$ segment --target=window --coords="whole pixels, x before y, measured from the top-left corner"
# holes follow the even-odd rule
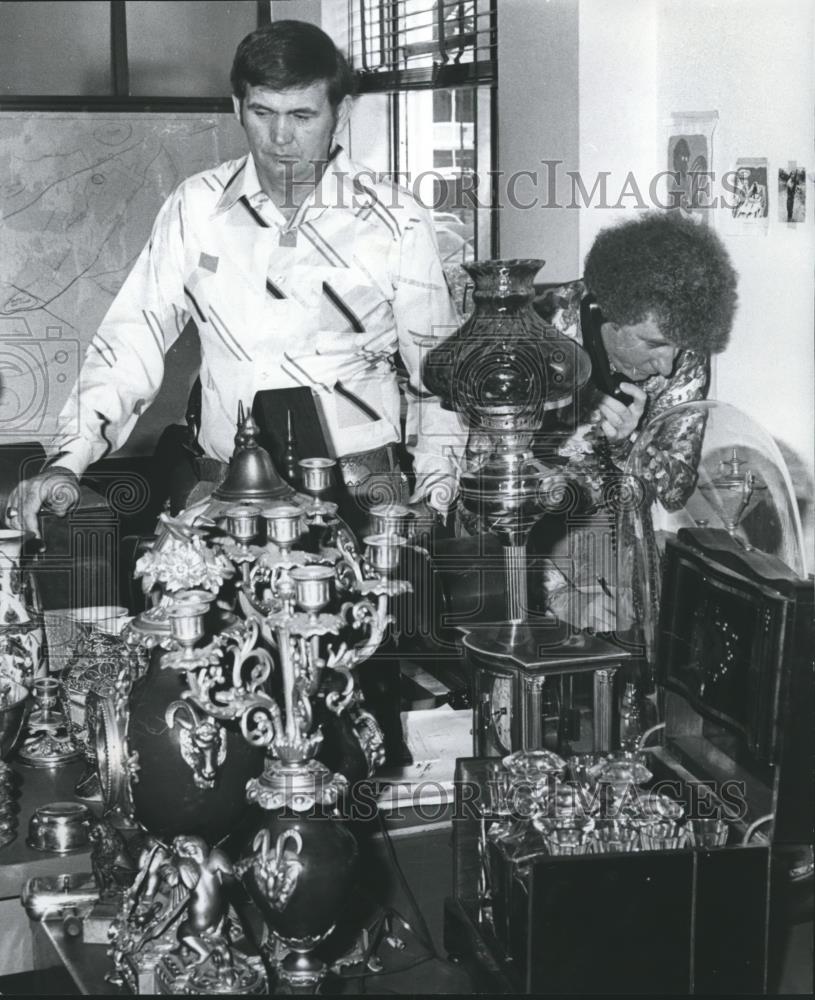
[[[379,171],[392,172],[433,212],[441,256],[450,269],[469,260],[497,255],[497,234],[491,197],[496,69],[496,21],[494,0],[356,0],[348,6],[348,48],[357,71],[360,96],[351,129],[352,156]]]
[[[269,21],[269,0],[83,0],[79,2],[30,0],[0,3],[0,100],[4,109],[74,109],[173,110],[230,110],[229,66],[238,42],[258,25]]]

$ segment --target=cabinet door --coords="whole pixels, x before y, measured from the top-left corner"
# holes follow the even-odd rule
[[[738,995],[763,993],[766,987],[767,892],[769,872],[769,851],[765,847],[723,848],[697,852],[697,888],[695,905],[694,962],[694,992],[703,995],[729,994]]]
[[[689,851],[542,859],[533,865],[528,940],[529,988],[535,994],[600,994],[620,993],[657,995],[688,994],[691,980],[690,948],[693,878],[693,854]]]

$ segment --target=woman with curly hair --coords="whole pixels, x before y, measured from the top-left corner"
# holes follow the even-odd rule
[[[710,229],[676,213],[649,213],[600,232],[586,257],[583,280],[545,288],[535,301],[536,310],[550,324],[582,344],[592,359],[592,377],[569,408],[554,412],[539,437],[539,451],[581,487],[581,506],[560,518],[546,517],[539,523],[530,542],[532,550],[549,555],[546,588],[550,608],[573,623],[603,629],[618,626],[612,545],[615,499],[627,456],[643,427],[675,405],[706,397],[710,379],[710,355],[726,348],[735,311],[737,278],[722,240]],[[655,451],[645,477],[645,489],[668,510],[679,508],[693,485],[700,428],[687,419],[671,424],[671,440]]]
[[[650,213],[600,232],[586,257],[583,280],[543,291],[534,304],[542,317],[568,336],[578,339],[592,354],[594,394],[588,393],[596,407],[596,422],[607,440],[629,449],[634,431],[645,421],[675,404],[704,397],[709,383],[709,356],[726,348],[736,306],[736,275],[724,246],[713,230],[675,214]],[[625,403],[604,392],[598,345],[605,354],[615,383],[632,401]]]

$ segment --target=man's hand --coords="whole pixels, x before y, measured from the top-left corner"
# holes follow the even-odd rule
[[[38,513],[45,508],[62,517],[79,502],[80,496],[79,480],[75,473],[59,466],[54,466],[31,478],[21,481],[9,497],[5,513],[5,521],[7,525],[33,533],[35,537],[40,537]]]
[[[428,507],[434,513],[445,517],[454,504],[458,491],[458,482],[454,475],[446,475],[426,476],[411,496],[408,504],[413,508]]]
[[[634,383],[622,382],[619,388],[632,397],[632,402],[627,405],[609,396],[604,396],[592,416],[608,440],[614,442],[626,440],[638,426],[642,417],[647,400],[647,394]]]

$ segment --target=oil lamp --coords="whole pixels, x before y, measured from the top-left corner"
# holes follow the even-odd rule
[[[428,352],[423,365],[424,386],[440,398],[444,407],[462,413],[469,425],[471,450],[480,454],[460,475],[461,502],[502,545],[507,613],[502,623],[467,627],[463,640],[472,671],[475,753],[480,756],[520,749],[534,749],[543,746],[544,686],[557,677],[587,669],[594,674],[594,745],[599,751],[611,748],[611,679],[626,653],[548,614],[530,621],[527,576],[527,541],[531,528],[548,513],[568,511],[578,486],[535,456],[534,447],[548,413],[575,404],[577,391],[589,380],[591,368],[587,353],[575,342],[544,322],[533,309],[534,277],[545,263],[540,259],[486,261],[463,265],[474,281],[474,311],[455,334]],[[561,700],[561,720],[569,719],[566,698]],[[559,725],[557,747],[563,742]]]
[[[565,485],[561,476],[533,456],[532,443],[547,411],[570,404],[577,389],[587,381],[591,370],[588,358],[578,344],[546,325],[533,309],[534,277],[544,264],[542,260],[524,259],[477,262],[463,265],[474,281],[474,312],[451,338],[431,350],[423,365],[424,386],[441,398],[443,407],[461,412],[469,422],[471,435],[485,442],[483,454],[464,471],[460,479],[462,502],[503,543],[508,623],[521,624],[527,616],[526,543],[530,529],[548,510],[559,506]]]

